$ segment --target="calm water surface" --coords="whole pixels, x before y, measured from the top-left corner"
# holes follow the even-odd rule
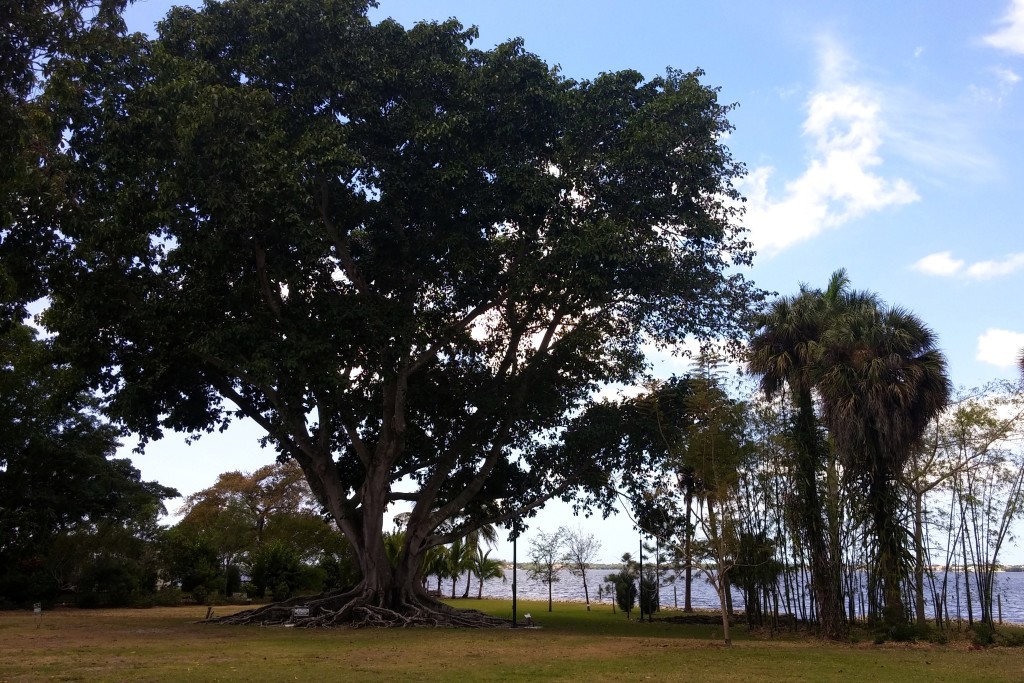
[[[995,582],[995,594],[1001,597],[1003,620],[1009,622],[1024,623],[1024,572],[996,573]],[[584,602],[583,580],[562,569],[559,573],[559,579],[552,587],[553,600]],[[966,594],[961,573],[951,575],[947,596],[947,607],[950,618],[967,618]],[[695,609],[719,609],[717,595],[705,578],[695,572],[692,585],[692,603]],[[548,595],[547,583],[529,579],[526,571],[520,568],[518,572],[518,594],[521,599],[547,600]],[[512,599],[512,571],[508,568],[505,581],[494,579],[484,582],[483,595],[488,597]],[[666,607],[681,606],[683,602],[682,576],[676,585],[664,585],[661,590],[661,604]],[[598,600],[598,586],[605,584],[604,578],[617,570],[611,569],[592,569],[587,571],[587,582],[592,603]],[[970,590],[976,619],[980,613],[972,573]],[[741,592],[733,589],[734,608],[742,611],[744,603]],[[456,595],[461,596],[465,589],[466,578],[464,577],[457,582]],[[451,580],[442,582],[442,594],[451,595]],[[469,594],[475,598],[478,591],[478,583],[474,577]],[[432,590],[437,587],[436,579],[432,578],[429,585]],[[927,610],[930,617],[934,614],[932,605],[928,603]],[[953,582],[954,575],[959,586],[959,597]],[[610,602],[610,596],[604,595],[604,602]],[[997,607],[994,603],[993,612],[998,617]]]

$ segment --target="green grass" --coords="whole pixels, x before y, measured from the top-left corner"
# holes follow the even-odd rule
[[[869,642],[836,645],[789,634],[751,637],[742,626],[734,629],[735,646],[727,649],[720,644],[721,628],[628,622],[605,604],[588,613],[582,605],[557,603],[549,614],[544,602],[521,602],[520,615],[529,611],[541,628],[481,630],[438,629],[305,631],[300,629],[214,626],[192,623],[206,613],[202,607],[83,611],[67,610],[45,613],[40,623],[27,612],[0,613],[0,681],[281,681],[285,680],[376,681],[496,681],[519,680],[591,681],[684,680],[717,681],[954,681],[1024,681],[1024,650],[1003,648],[973,650],[963,640],[944,646],[924,644],[875,646]],[[508,601],[454,600],[451,604],[478,609],[501,616],[511,616],[511,607]],[[216,608],[219,614],[238,608]]]

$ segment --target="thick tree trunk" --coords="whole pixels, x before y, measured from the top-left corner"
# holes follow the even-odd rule
[[[878,575],[881,585],[883,602],[882,611],[884,624],[890,628],[902,625],[907,622],[907,616],[902,597],[900,557],[903,551],[900,532],[897,527],[895,494],[892,486],[884,471],[873,472],[869,488],[869,500],[878,547]]]
[[[382,484],[377,490],[368,478],[361,509],[361,515],[355,519],[336,516],[338,525],[351,542],[357,556],[363,577],[359,583],[350,589],[306,597],[298,597],[213,620],[214,623],[271,625],[288,624],[300,627],[373,627],[420,626],[496,627],[509,626],[510,622],[471,610],[455,609],[429,596],[422,580],[422,567],[424,554],[423,535],[409,529],[397,566],[393,566],[386,552],[383,533],[383,514],[387,504],[386,486]],[[308,608],[308,613],[294,613],[293,609],[297,604]]]
[[[509,622],[472,610],[455,609],[436,600],[427,595],[415,566],[419,559],[405,556],[396,568],[377,566],[375,573],[364,576],[363,580],[352,589],[311,596],[298,597],[210,621],[215,623],[272,625],[289,624],[299,627],[361,627],[428,626],[501,627],[510,626]],[[299,605],[308,608],[308,614],[296,615],[292,609]]]

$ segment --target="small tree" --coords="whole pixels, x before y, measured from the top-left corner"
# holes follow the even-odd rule
[[[623,566],[619,572],[605,576],[605,581],[609,582],[614,589],[615,602],[629,619],[631,611],[636,604],[637,596],[637,589],[636,585],[637,571],[636,563],[632,559],[630,553],[625,553],[622,557]]]
[[[470,569],[472,558],[472,549],[463,538],[458,538],[450,544],[445,556],[446,562],[445,575],[452,580],[451,599],[456,598],[456,585],[458,580],[462,574]]]
[[[552,585],[560,580],[558,573],[560,568],[561,550],[563,543],[563,527],[550,534],[539,531],[537,537],[531,540],[529,554],[532,562],[527,568],[529,579],[545,582],[548,587],[549,600],[548,611],[552,612]]]
[[[286,599],[297,586],[302,567],[295,550],[279,540],[258,547],[252,556],[252,581],[258,597],[264,597],[269,589],[276,600]]]
[[[502,579],[503,582],[507,582],[502,563],[497,560],[489,558],[490,551],[485,552],[478,546],[472,560],[471,573],[478,578],[478,593],[477,600],[482,599],[482,591],[484,582],[489,579]]]
[[[604,591],[609,597],[612,607],[613,615],[616,611],[616,590],[614,581],[611,580],[611,576],[606,576],[605,578]]]
[[[581,527],[574,529],[561,529],[564,539],[565,554],[563,559],[570,573],[582,579],[587,610],[590,611],[590,603],[586,572],[589,566],[596,558],[601,546],[601,542],[591,534],[584,533]]]
[[[656,569],[649,567],[645,567],[642,573],[639,577],[640,581],[640,604],[642,612],[647,614],[649,621],[653,621],[653,613],[659,610],[659,584]]]

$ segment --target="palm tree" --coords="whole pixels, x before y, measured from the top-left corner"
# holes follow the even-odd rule
[[[437,593],[441,594],[441,584],[444,579],[449,578],[447,573],[448,567],[447,549],[443,546],[436,546],[429,549],[424,556],[423,574],[424,580],[424,585],[426,585],[427,577],[432,576],[436,576],[437,580]]]
[[[406,533],[403,531],[396,531],[392,532],[386,532],[382,535],[386,554],[388,559],[392,566],[397,566],[405,541]]]
[[[467,576],[467,582],[463,597],[465,599],[469,597],[469,593],[473,572],[471,567],[474,554],[479,552],[482,540],[488,548],[492,548],[497,545],[498,537],[497,528],[492,524],[486,524],[468,533],[464,538],[464,542],[469,558],[469,562],[466,568],[470,570]]]
[[[452,580],[451,599],[456,598],[456,585],[459,577],[471,567],[473,549],[461,538],[454,541],[448,548],[446,555],[446,564],[445,575]]]
[[[851,291],[845,270],[840,269],[833,274],[825,291],[813,290],[802,284],[796,296],[778,298],[767,312],[756,318],[757,331],[751,340],[747,363],[749,371],[760,378],[760,388],[767,398],[775,397],[787,391],[796,413],[793,429],[794,451],[795,500],[798,518],[810,558],[813,591],[818,605],[821,630],[826,637],[840,639],[845,637],[848,627],[843,606],[837,548],[829,540],[828,526],[822,512],[824,507],[818,481],[828,453],[815,412],[813,369],[820,354],[822,336],[845,312],[876,305],[876,297],[867,293]]]
[[[503,582],[507,582],[503,566],[501,562],[489,558],[490,550],[485,553],[482,548],[477,547],[475,554],[472,559],[471,571],[478,579],[478,593],[477,600],[482,599],[482,588],[485,580],[501,578]]]
[[[944,356],[936,347],[936,336],[916,316],[902,309],[864,306],[846,311],[822,336],[820,351],[813,368],[813,379],[822,401],[822,419],[836,443],[845,466],[863,486],[873,532],[877,542],[877,567],[882,589],[885,625],[892,627],[906,622],[907,618],[902,599],[901,586],[907,535],[898,518],[899,495],[897,482],[912,449],[918,444],[929,421],[945,408],[951,390]]]

